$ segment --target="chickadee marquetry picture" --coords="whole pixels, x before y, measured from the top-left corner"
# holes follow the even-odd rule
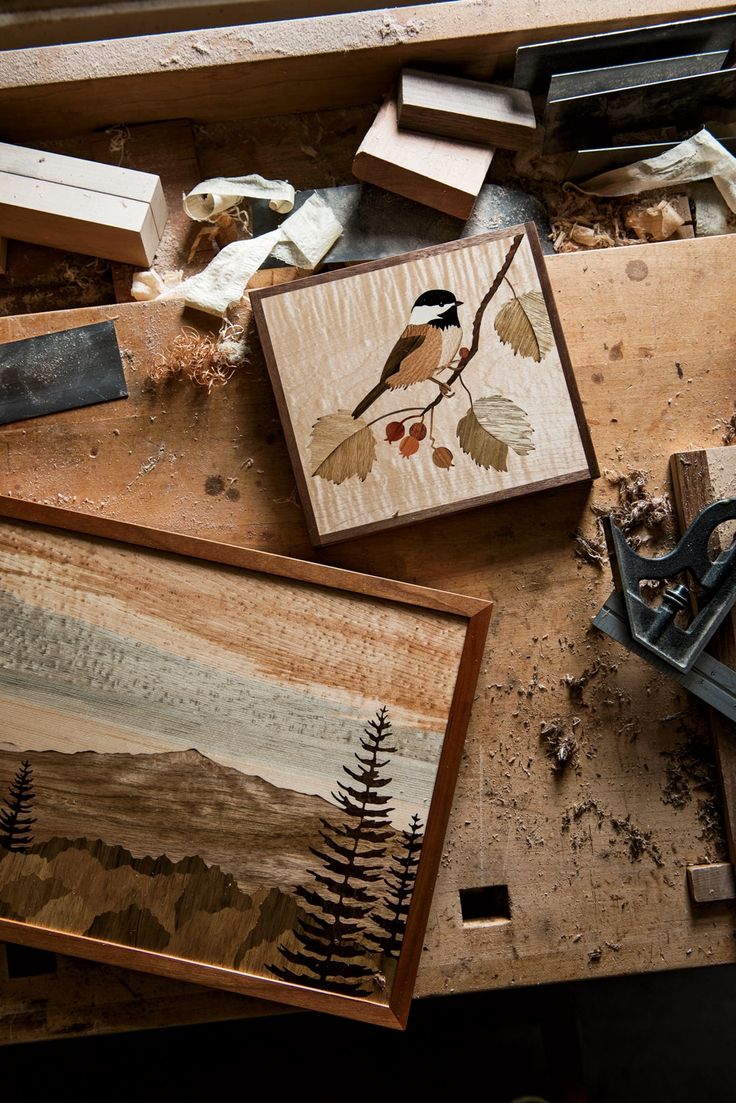
[[[312,541],[318,546],[509,497],[597,477],[597,466],[534,226],[527,224],[250,293],[254,314],[280,410]]]

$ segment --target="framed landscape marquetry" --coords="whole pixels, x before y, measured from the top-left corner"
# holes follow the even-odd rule
[[[115,541],[25,524],[0,522],[0,938],[391,1026],[405,1025],[490,613],[489,602],[37,505],[33,515],[51,524],[102,528]]]
[[[598,469],[533,224],[527,224],[250,293],[250,297],[279,407],[312,541],[320,545],[513,496],[596,477]]]

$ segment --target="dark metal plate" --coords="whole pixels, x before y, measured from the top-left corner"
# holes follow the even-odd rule
[[[543,252],[553,252],[548,236],[550,229],[543,206],[533,197],[519,190],[492,184],[483,186],[467,223],[372,185],[356,184],[316,190],[344,227],[341,236],[323,259],[324,264],[352,263],[384,258],[518,224],[525,221],[534,221],[537,225]],[[252,203],[253,233],[259,235],[274,229],[287,217],[271,211],[266,201],[257,200]],[[296,192],[295,209],[299,208],[315,191]],[[263,267],[282,267],[279,261],[269,258]]]
[[[0,425],[75,408],[127,397],[128,393],[114,323],[106,321],[91,325],[33,337],[0,345]]]
[[[550,153],[615,143],[616,135],[667,126],[682,130],[699,128],[707,118],[722,122],[736,121],[736,68],[719,71],[621,88],[607,92],[553,99],[556,77],[550,83],[550,94],[545,115],[545,132],[544,153]]]
[[[513,85],[537,95],[546,95],[552,74],[620,64],[624,60],[629,63],[687,54],[729,49],[736,38],[736,11],[723,14],[540,43],[520,47],[517,51]]]

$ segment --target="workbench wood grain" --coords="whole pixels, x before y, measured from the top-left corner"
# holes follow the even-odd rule
[[[721,905],[695,916],[688,905],[685,866],[725,857],[724,841],[712,812],[717,802],[712,760],[702,724],[681,690],[590,628],[590,620],[611,589],[609,573],[574,558],[571,536],[579,527],[590,536],[595,524],[588,507],[613,503],[615,492],[604,476],[591,490],[570,486],[523,503],[499,503],[462,518],[441,518],[404,532],[375,535],[322,553],[323,561],[496,600],[497,614],[482,669],[418,979],[420,995],[733,961],[732,917]],[[548,258],[547,266],[597,453],[608,472],[644,469],[654,493],[666,486],[669,454],[719,440],[719,422],[730,415],[736,321],[730,308],[736,239],[712,238]],[[244,441],[233,433],[226,388],[214,402],[174,390],[170,407],[199,413],[195,440],[173,478],[169,463],[161,493],[147,495],[145,508],[169,511],[187,533],[311,556],[299,507],[289,499],[289,467],[265,375],[255,360],[248,372],[248,393],[228,392]],[[241,500],[208,500],[199,453],[206,447],[216,475],[225,457],[254,456],[254,466],[238,476]],[[495,885],[508,886],[511,919],[496,915],[463,923],[460,890]],[[80,455],[75,478],[89,500],[66,505],[96,513],[109,479],[97,458]],[[557,718],[578,744],[576,760],[563,772],[553,772],[541,729]],[[175,426],[152,410],[156,423],[141,417],[131,439],[137,447],[152,434],[150,456]],[[13,451],[5,444],[4,471],[26,467],[31,447],[17,436]],[[49,452],[46,496],[69,491],[69,471],[55,488]],[[681,310],[683,301],[698,304],[697,312]]]

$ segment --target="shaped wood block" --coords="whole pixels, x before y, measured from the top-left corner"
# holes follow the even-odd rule
[[[404,70],[401,77],[398,105],[398,123],[401,128],[514,150],[526,148],[531,142],[537,126],[530,94],[524,90],[511,88],[416,70]]]
[[[527,224],[299,281],[288,286],[252,291],[250,298],[279,407],[311,538],[315,544],[325,544],[524,493],[592,478],[598,471],[533,225]]]
[[[143,266],[151,264],[166,222],[167,212],[162,186],[158,176],[76,158],[0,143],[0,233],[9,238]]]
[[[373,124],[360,146],[353,162],[353,172],[356,177],[464,220],[468,217],[482,186],[491,163],[494,151],[486,146],[399,130],[396,101],[388,98],[380,109]]]

